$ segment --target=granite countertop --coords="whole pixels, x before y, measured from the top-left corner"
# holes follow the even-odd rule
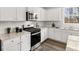
[[[13,32],[9,34],[1,34],[0,36],[0,40],[3,40],[1,41],[11,39],[16,37],[20,37],[22,35],[30,34],[30,32],[22,31],[24,32],[17,33]]]

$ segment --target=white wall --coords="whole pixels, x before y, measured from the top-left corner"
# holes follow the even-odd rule
[[[2,22],[1,20],[0,25],[0,34],[2,34],[6,33],[6,28],[9,27],[11,28],[11,32],[14,32],[15,31],[15,27],[22,27],[23,24],[26,28],[27,26],[28,25],[32,25],[36,26],[36,22],[34,21],[26,21],[20,22],[22,21],[16,22],[17,21],[12,22],[8,21],[10,22],[6,21],[8,22]],[[37,22],[39,26],[40,27],[44,27],[45,23],[43,22]]]
[[[21,27],[23,24],[27,26],[27,25],[33,23],[28,21],[26,22],[17,22],[13,21],[15,22],[0,22],[0,34],[2,34],[6,33],[6,29],[7,27],[11,27],[12,30],[11,31],[13,32],[15,27]]]

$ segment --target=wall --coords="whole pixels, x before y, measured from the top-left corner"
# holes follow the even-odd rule
[[[13,29],[11,31],[13,32],[15,28],[16,27],[20,27],[24,24],[26,27],[28,24],[32,24],[33,23],[28,21],[26,22],[0,22],[0,34],[2,34],[6,33],[6,28],[9,27]]]
[[[11,28],[11,32],[14,32],[15,31],[15,27],[22,27],[23,24],[26,28],[28,24],[29,25],[33,25],[35,27],[36,26],[36,22],[34,21],[27,21],[23,22],[25,21],[21,22],[22,21],[16,22],[17,21],[12,22],[8,21],[10,22],[6,21],[8,22],[2,22],[1,20],[0,25],[0,34],[2,34],[6,33],[6,28],[9,27]],[[44,27],[45,25],[45,23],[43,22],[37,22],[39,26],[40,27]]]

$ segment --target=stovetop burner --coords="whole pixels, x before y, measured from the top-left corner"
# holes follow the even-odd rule
[[[25,31],[31,32],[31,34],[35,33],[40,32],[41,29],[39,28],[30,27],[28,28],[24,28],[24,32]]]

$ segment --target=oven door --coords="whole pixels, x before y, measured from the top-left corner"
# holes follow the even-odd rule
[[[41,37],[39,36],[41,36],[40,32],[36,33],[35,33],[31,35],[31,47],[35,45],[39,42],[41,41]]]

